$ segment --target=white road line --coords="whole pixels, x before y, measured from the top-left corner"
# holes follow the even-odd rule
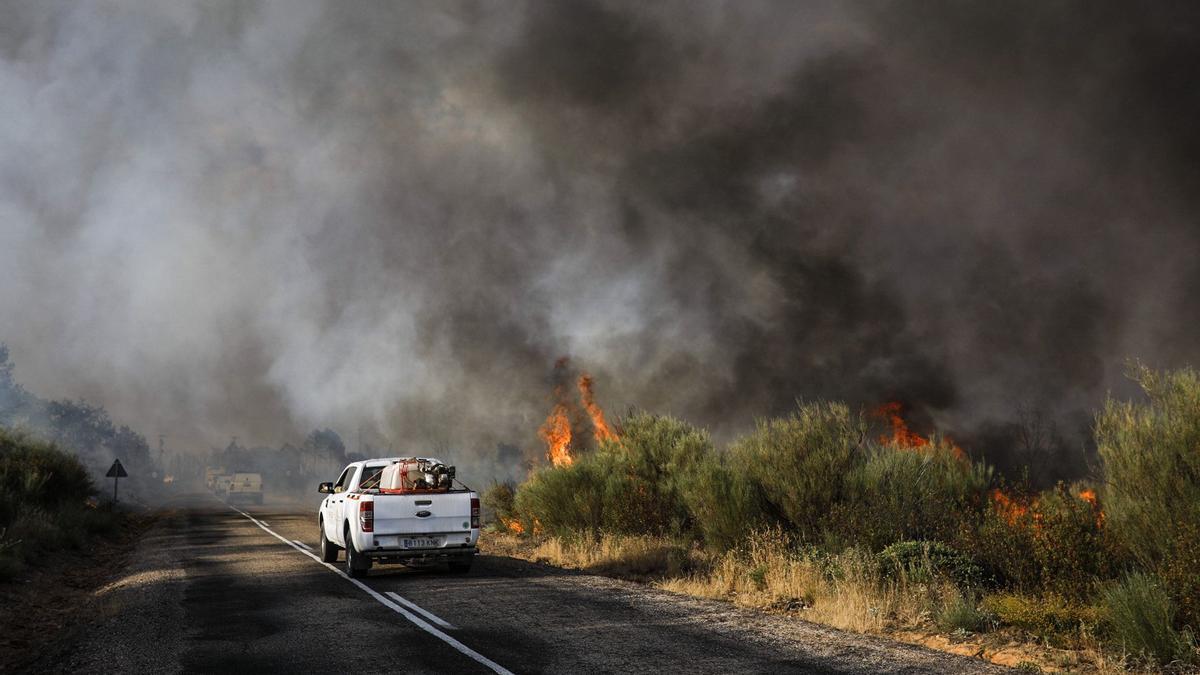
[[[333,565],[322,561],[313,553],[308,551],[270,529],[260,521],[233,506],[228,507],[245,517],[266,532],[297,551],[329,569],[356,586],[385,606],[401,615],[416,626],[440,639],[461,653],[476,661],[499,675],[514,675],[510,671],[480,654],[427,622],[395,602],[374,590],[359,580],[351,577]]]
[[[307,551],[313,551],[312,547],[309,546],[303,542],[299,540],[292,540],[292,544],[293,543],[301,547]]]
[[[436,624],[444,628],[451,630],[456,630],[456,627],[437,616],[396,593],[397,592],[389,592],[386,594],[394,600],[424,616]]]

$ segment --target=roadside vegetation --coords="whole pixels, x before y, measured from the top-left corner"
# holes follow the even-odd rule
[[[37,566],[56,552],[67,550],[82,550],[97,535],[114,533],[119,526],[119,515],[97,506],[94,487],[86,469],[77,458],[52,444],[0,428],[0,581],[10,580],[28,568]]]
[[[1190,369],[1161,373],[1137,366],[1131,373],[1147,395],[1139,402],[1109,401],[1094,419],[1100,461],[1092,480],[1038,491],[1007,483],[988,466],[970,460],[951,440],[898,432],[879,436],[877,419],[836,402],[801,403],[787,417],[761,421],[753,431],[725,448],[716,448],[704,431],[671,417],[638,412],[622,420],[620,440],[607,440],[567,465],[537,469],[520,486],[497,485],[484,496],[502,531],[521,534],[532,557],[555,564],[650,581],[672,591],[790,613],[845,629],[868,632],[932,629],[957,639],[1018,638],[1094,654],[1093,664],[1150,669],[1188,669],[1200,663],[1196,634],[1200,626],[1200,375]]]

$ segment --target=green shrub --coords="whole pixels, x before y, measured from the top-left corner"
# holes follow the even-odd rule
[[[976,528],[985,508],[987,491],[991,480],[991,469],[981,464],[973,464],[960,458],[952,445],[936,440],[931,445],[915,449],[898,448],[892,445],[873,445],[863,461],[847,472],[844,501],[835,506],[835,530],[851,542],[878,550],[899,540],[936,540],[956,543],[964,529]]]
[[[80,504],[95,492],[85,467],[74,456],[60,450],[51,444],[35,440],[24,435],[0,428],[0,527],[5,527],[14,520],[19,512],[27,508],[55,509],[64,504]]]
[[[843,403],[802,403],[787,417],[759,421],[755,430],[738,441],[731,450],[729,462],[734,470],[743,471],[753,485],[757,486],[770,509],[779,515],[803,541],[817,541],[822,538],[832,506],[844,499],[845,477],[853,467],[867,428],[860,414],[853,414]]]
[[[604,528],[605,482],[611,475],[612,463],[609,456],[598,454],[580,456],[572,465],[564,467],[544,467],[534,472],[519,489],[514,500],[515,510],[527,533],[535,530],[535,523],[551,533],[566,534],[575,531],[597,532]]]
[[[693,524],[684,496],[689,477],[699,470],[702,464],[711,461],[715,453],[711,440],[706,432],[676,418],[640,412],[621,421],[623,433],[619,442],[610,441],[603,444],[599,452],[614,455],[617,471],[622,474],[623,489],[613,494],[612,502],[607,505],[612,525],[622,532],[675,533],[691,531]]]
[[[520,519],[531,524],[535,519],[545,530],[559,534],[581,531],[639,534],[675,534],[694,531],[693,519],[684,496],[688,484],[699,480],[691,477],[706,472],[702,465],[712,461],[715,454],[708,434],[674,418],[640,413],[622,421],[624,434],[619,442],[606,442],[593,452],[580,454],[570,466],[541,468],[519,487],[513,506]]]
[[[515,519],[515,489],[510,483],[495,483],[483,493],[481,500],[484,507],[490,510],[495,519],[495,522],[504,523]]]
[[[979,609],[976,596],[970,593],[965,594],[955,593],[945,602],[934,618],[936,624],[940,630],[950,633],[958,631],[963,631],[976,633],[986,631],[992,625],[992,617]]]
[[[734,470],[723,455],[700,463],[679,482],[680,494],[689,513],[692,527],[708,547],[720,551],[736,548],[746,539],[748,532],[765,527],[767,519],[759,492],[745,471]]]
[[[119,514],[88,507],[84,501],[95,492],[86,470],[77,458],[49,444],[0,428],[0,579],[10,579],[19,574],[24,565],[36,562],[45,555],[63,549],[84,550],[93,535],[115,533],[119,523]]]
[[[1113,636],[1128,652],[1138,654],[1162,664],[1173,662],[1190,663],[1195,660],[1195,645],[1192,634],[1175,630],[1175,606],[1159,580],[1149,575],[1134,573],[1106,589],[1101,595]]]
[[[1198,542],[1197,525],[1200,521],[1200,374],[1190,368],[1160,373],[1138,365],[1131,369],[1131,377],[1139,383],[1149,398],[1145,403],[1125,403],[1109,400],[1097,418],[1095,433],[1106,481],[1102,494],[1107,522],[1117,540],[1146,569],[1172,580],[1171,593],[1180,604],[1182,622],[1200,626],[1200,554],[1196,554]]]
[[[878,554],[883,573],[890,578],[903,577],[919,583],[927,583],[939,579],[949,579],[961,588],[974,588],[984,584],[985,576],[982,568],[969,557],[949,546],[937,541],[913,541],[909,540],[890,545]]]

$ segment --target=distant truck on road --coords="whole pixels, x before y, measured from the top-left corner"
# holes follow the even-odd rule
[[[205,472],[205,485],[207,489],[216,491],[216,482],[218,477],[225,474],[225,469],[217,467],[206,467]]]
[[[263,504],[263,482],[262,475],[258,473],[239,472],[233,474],[226,489],[225,494],[227,501],[231,502],[238,501],[259,504]]]
[[[394,457],[354,462],[347,466],[337,481],[320,483],[319,492],[326,494],[318,514],[320,552],[323,562],[336,562],[340,550],[346,550],[346,569],[352,577],[364,577],[375,562],[417,566],[445,562],[453,572],[466,573],[472,565],[480,532],[480,503],[478,494],[461,484],[455,487],[455,469],[434,458]]]

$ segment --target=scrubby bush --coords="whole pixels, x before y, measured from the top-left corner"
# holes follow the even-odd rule
[[[704,463],[712,461],[715,454],[707,434],[675,418],[640,413],[623,421],[624,434],[619,442],[604,442],[596,451],[579,455],[570,466],[544,468],[535,472],[521,488],[515,499],[515,511],[521,518],[558,534],[581,530],[595,532],[660,534],[690,532],[694,521],[684,496],[689,483],[695,485],[700,479],[692,476],[705,475]]]
[[[1080,496],[1080,488],[1069,488],[1061,483],[1053,489],[1042,492],[1033,508],[1037,518],[1033,531],[1033,547],[1031,551],[1039,567],[1041,587],[1045,590],[1078,601],[1084,601],[1093,595],[1098,583],[1112,575],[1112,556],[1104,534],[1102,516],[1099,508]]]
[[[1140,403],[1108,402],[1095,423],[1100,460],[1096,486],[1061,484],[1038,493],[996,478],[986,464],[969,461],[951,442],[936,438],[910,447],[896,441],[869,439],[866,419],[840,403],[802,403],[786,417],[759,421],[754,430],[720,453],[705,433],[673,418],[641,413],[623,422],[624,436],[578,457],[572,466],[538,470],[517,491],[512,510],[526,523],[561,535],[593,534],[660,537],[708,564],[673,584],[681,590],[773,607],[809,607],[810,617],[836,625],[874,631],[880,624],[879,605],[887,605],[893,621],[935,621],[945,630],[981,630],[992,624],[1013,626],[1065,647],[1108,633],[1128,649],[1164,662],[1194,657],[1190,627],[1200,626],[1200,375],[1190,369],[1161,374],[1140,367],[1133,372],[1148,396]],[[1120,584],[1105,586],[1129,571],[1137,572]]]
[[[946,632],[964,631],[969,632],[982,632],[991,627],[993,617],[979,608],[976,596],[972,593],[954,593],[947,599],[937,613],[934,620],[939,629]]]
[[[92,534],[110,532],[116,527],[116,517],[110,512],[101,512],[86,505],[85,500],[94,494],[94,489],[86,471],[78,459],[52,445],[0,428],[0,578],[10,578],[19,573],[25,563],[32,562],[47,553],[64,548],[83,549]]]
[[[715,454],[711,440],[706,432],[676,418],[641,412],[622,420],[623,433],[620,441],[607,441],[598,452],[615,456],[616,469],[628,483],[628,489],[617,494],[609,508],[611,519],[620,531],[658,534],[686,532],[692,530],[693,522],[684,497],[687,483],[703,464],[712,460]]]
[[[52,445],[0,428],[0,528],[10,524],[19,511],[30,508],[53,510],[65,503],[81,503],[95,492],[85,467],[75,457],[59,450]]]
[[[882,550],[878,555],[883,573],[889,578],[906,578],[911,581],[925,583],[947,578],[961,588],[973,588],[983,586],[986,580],[983,569],[968,556],[943,543],[935,541],[909,541],[896,542]]]
[[[732,447],[729,460],[734,470],[744,471],[751,482],[756,486],[771,509],[804,541],[818,541],[827,527],[831,509],[845,499],[845,479],[856,462],[856,454],[861,452],[866,427],[861,415],[852,413],[843,403],[801,403],[797,409],[786,417],[759,421],[754,431],[741,439]]]
[[[535,471],[520,488],[514,502],[516,512],[527,533],[543,528],[555,533],[578,531],[598,532],[605,525],[604,512],[606,504],[604,484],[608,477],[611,464],[607,455],[592,454],[579,457],[572,465],[565,467],[544,467]]]
[[[680,494],[690,516],[691,526],[709,548],[716,550],[728,550],[736,547],[745,540],[747,533],[767,526],[767,517],[759,490],[745,472],[731,467],[723,455],[700,462],[680,482]]]
[[[1176,609],[1170,597],[1159,580],[1149,575],[1134,573],[1106,589],[1102,596],[1113,638],[1131,653],[1138,654],[1162,664],[1173,662],[1192,663],[1195,659],[1195,642],[1192,633],[1175,629]]]
[[[865,460],[853,466],[846,477],[845,499],[834,506],[836,533],[850,542],[878,550],[894,542],[906,540],[936,540],[944,542],[957,542],[965,528],[975,528],[982,517],[992,471],[984,465],[971,463],[961,458],[951,445],[936,441],[930,445],[915,449],[899,448],[889,444],[872,446]]]
[[[516,520],[515,507],[515,489],[511,483],[495,483],[483,493],[481,500],[484,507],[489,510],[494,522],[505,523]]]
[[[1182,621],[1200,626],[1200,532],[1200,396],[1200,374],[1190,368],[1162,373],[1137,365],[1130,373],[1148,395],[1145,403],[1108,401],[1096,421],[1096,438],[1105,476],[1103,496],[1107,525],[1124,548],[1144,568],[1170,580],[1172,596],[1179,601]]]

